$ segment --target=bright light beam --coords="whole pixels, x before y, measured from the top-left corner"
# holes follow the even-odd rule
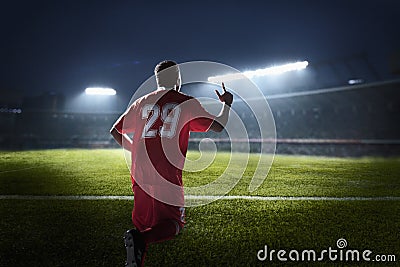
[[[252,78],[260,76],[275,75],[281,74],[286,72],[305,69],[308,65],[308,61],[301,61],[303,62],[298,62],[277,66],[251,71],[246,71],[242,73],[237,73],[215,76],[210,77],[209,76],[208,81],[213,82],[223,82],[236,80],[245,78],[243,76],[243,75],[247,77],[248,78]]]
[[[85,93],[88,95],[116,95],[116,90],[115,90],[111,88],[92,87],[91,87],[85,89]]]

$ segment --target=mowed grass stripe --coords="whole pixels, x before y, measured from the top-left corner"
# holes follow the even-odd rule
[[[314,196],[316,197],[305,196],[301,197],[297,196],[265,197],[266,196],[245,196],[241,195],[233,196],[199,196],[189,195],[184,197],[188,200],[246,200],[269,201],[386,201],[400,201],[400,197],[389,196],[377,197],[332,197]],[[0,195],[0,200],[133,200],[133,196],[78,196],[74,195],[64,196],[51,196],[23,195]]]
[[[118,149],[100,149],[96,150],[78,149],[61,149],[59,150],[47,150],[12,152],[0,152],[0,195],[44,195],[111,196],[128,196],[132,194],[130,177],[122,150]],[[240,180],[228,195],[234,196],[243,195],[249,196],[290,197],[373,197],[400,196],[400,158],[346,158],[291,156],[277,155],[269,173],[264,182],[256,191],[249,193],[248,188],[257,164],[257,154],[251,154],[246,170]],[[183,178],[186,187],[198,187],[214,181],[224,172],[231,155],[226,152],[218,152],[214,161],[209,167],[200,172],[184,172]],[[193,160],[200,156],[200,152],[190,151],[187,157]],[[235,158],[247,160],[247,155],[235,152]],[[210,195],[206,191],[200,195]]]
[[[336,248],[336,241],[340,238],[346,238],[350,249],[371,250],[375,254],[394,254],[398,257],[400,246],[398,231],[400,224],[400,205],[393,201],[268,201],[222,200],[205,206],[188,208],[186,219],[187,223],[182,233],[172,240],[162,243],[150,245],[145,266],[283,266],[278,260],[261,262],[257,260],[257,252],[266,245],[271,249],[301,250],[306,249],[314,249],[320,251],[329,247]],[[0,221],[0,235],[3,239],[0,243],[0,266],[83,266],[87,267],[110,266],[123,266],[125,258],[125,250],[122,238],[124,232],[132,227],[131,217],[132,201],[98,200],[75,201],[63,200],[54,201],[42,200],[2,200],[0,205],[3,217]],[[303,264],[314,266],[353,265],[364,265],[364,262],[328,262],[294,262],[291,266]],[[384,266],[372,263],[367,266]],[[397,262],[388,266],[396,266]]]

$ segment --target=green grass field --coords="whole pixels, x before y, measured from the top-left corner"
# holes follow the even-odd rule
[[[228,195],[343,197],[397,197],[397,199],[350,200],[346,201],[328,200],[220,200],[204,206],[186,208],[187,224],[183,232],[173,240],[150,246],[146,260],[146,266],[227,266],[284,265],[276,257],[271,261],[259,262],[256,253],[267,245],[269,249],[299,250],[312,249],[318,252],[329,247],[337,249],[336,242],[339,238],[345,238],[349,244],[345,249],[371,250],[374,255],[395,255],[396,262],[371,262],[367,265],[382,265],[398,266],[400,261],[400,162],[400,158],[362,158],[352,159],[277,155],[268,176],[259,189],[250,194],[247,190],[255,165],[252,157],[244,176]],[[130,218],[134,200],[77,200],[55,199],[7,199],[3,197],[0,201],[1,212],[0,231],[0,266],[123,266],[125,259],[125,251],[122,238],[124,231],[132,227]],[[60,195],[64,196],[87,195],[110,196],[132,195],[129,174],[122,150],[43,150],[18,152],[0,152],[0,195]],[[218,153],[216,160],[209,168],[199,173],[184,173],[185,186],[196,186],[216,179],[223,171],[230,154]],[[330,261],[327,256],[323,262],[303,262],[308,265],[346,265],[350,262]],[[196,158],[197,152],[190,152],[189,157]],[[367,262],[351,262],[359,266]],[[302,262],[290,262],[293,266]]]

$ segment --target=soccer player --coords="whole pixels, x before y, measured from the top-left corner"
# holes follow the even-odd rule
[[[182,177],[182,171],[187,150],[190,131],[201,132],[211,131],[220,132],[224,129],[228,120],[230,108],[234,96],[226,90],[222,82],[223,93],[216,92],[219,99],[223,104],[222,110],[218,116],[211,115],[203,108],[198,100],[180,92],[181,84],[181,79],[179,67],[175,61],[161,61],[154,70],[158,87],[156,90],[136,100],[116,122],[109,132],[119,144],[131,152],[131,177],[134,196],[134,207],[132,213],[132,221],[135,227],[125,233],[124,238],[127,255],[126,266],[141,266],[144,261],[145,252],[149,244],[169,240],[179,233],[184,228],[184,197]],[[128,134],[133,134],[132,141]]]

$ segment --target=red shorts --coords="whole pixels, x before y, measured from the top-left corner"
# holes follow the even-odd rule
[[[142,190],[138,185],[133,185],[134,199],[134,207],[132,213],[132,221],[134,225],[139,231],[143,231],[152,227],[162,222],[169,220],[175,221],[179,229],[177,229],[177,233],[184,227],[185,221],[184,222],[185,211],[184,207],[179,207],[166,204],[159,201],[155,199]]]

